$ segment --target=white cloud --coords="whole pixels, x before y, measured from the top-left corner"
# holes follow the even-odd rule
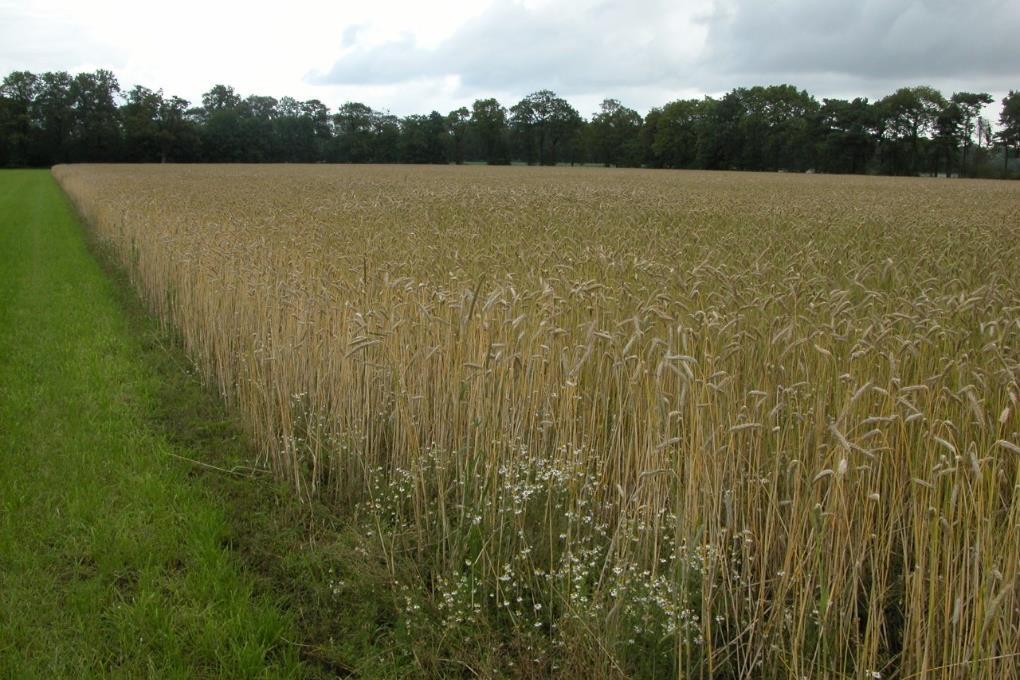
[[[697,19],[709,6],[707,2],[683,4],[660,0],[642,2],[596,1],[531,5],[506,0],[492,4],[485,12],[463,23],[449,38],[430,47],[410,33],[390,42],[347,50],[327,71],[312,73],[312,82],[356,85],[409,82],[425,78],[457,76],[468,93],[482,93],[506,88],[522,94],[545,86],[565,95],[583,95],[598,91],[644,87],[681,87],[687,68],[701,50],[707,28]]]
[[[378,3],[293,0],[289,3],[183,0],[172,3],[144,3],[126,0],[0,0],[0,72],[111,69],[125,87],[140,83],[197,101],[213,83],[228,83],[241,92],[321,99],[332,107],[353,99],[399,114],[448,110],[491,95],[509,105],[535,88],[550,88],[567,97],[583,115],[590,115],[603,97],[612,96],[641,111],[675,98],[715,94],[743,85],[790,82],[819,96],[880,96],[901,85],[928,82],[948,92],[958,89],[1002,91],[1019,85],[1020,53],[1014,46],[1020,23],[1014,0],[877,0],[617,0],[489,0],[478,2],[387,0]]]

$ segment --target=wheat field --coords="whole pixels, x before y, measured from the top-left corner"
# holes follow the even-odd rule
[[[1020,678],[1020,185],[1001,182],[554,168],[255,166],[58,166],[53,173],[95,233],[113,248],[151,309],[179,333],[200,371],[244,418],[270,467],[303,496],[319,496],[353,512],[403,588],[428,593],[430,614],[408,605],[406,617],[429,616],[465,636],[484,625],[516,640],[523,651],[501,674],[526,676]],[[396,565],[409,559],[419,567],[410,579]]]

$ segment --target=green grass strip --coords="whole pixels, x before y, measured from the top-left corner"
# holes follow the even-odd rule
[[[59,189],[47,171],[0,171],[0,677],[231,677],[295,677],[303,674],[292,640],[293,622],[262,595],[254,595],[253,582],[226,544],[229,529],[222,501],[188,477],[189,466],[170,454],[187,455],[151,418],[163,384],[143,355],[144,350],[117,298],[116,289],[87,251],[81,229]]]

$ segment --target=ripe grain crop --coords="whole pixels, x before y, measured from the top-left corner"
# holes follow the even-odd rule
[[[520,639],[531,667],[506,673],[745,677],[1019,677],[1020,646],[1020,185],[994,182],[577,169],[358,167],[76,167],[53,171],[98,235],[113,245],[153,309],[179,332],[201,371],[244,416],[271,466],[302,494],[319,494],[356,506],[381,554],[393,564],[409,555],[421,566],[417,586],[434,599],[434,613],[455,631],[494,622]]]

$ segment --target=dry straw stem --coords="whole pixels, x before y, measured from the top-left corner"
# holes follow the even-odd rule
[[[967,677],[1017,678],[1020,608],[1016,585],[1020,558],[1020,408],[1020,187],[1014,183],[572,169],[260,166],[154,167],[56,167],[55,176],[97,232],[115,246],[153,308],[180,332],[196,363],[246,418],[270,465],[298,491],[383,508],[384,488],[401,489],[390,517],[390,550],[410,550],[451,584],[468,564],[499,601],[513,587],[544,608],[534,619],[542,632],[592,609],[600,614],[572,629],[591,639],[591,668],[632,673],[626,643],[641,644],[638,585],[664,621],[665,654],[677,674],[801,677],[965,673]],[[507,620],[522,628],[532,621],[507,602]]]

